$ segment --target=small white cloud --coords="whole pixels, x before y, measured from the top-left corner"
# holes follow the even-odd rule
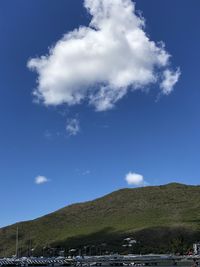
[[[163,72],[163,80],[160,85],[160,87],[162,90],[163,94],[167,95],[171,93],[175,85],[178,81],[181,74],[180,70],[178,67],[177,71],[174,72],[168,69]]]
[[[67,33],[49,50],[49,54],[36,58],[29,59],[28,67],[38,73],[37,87],[34,93],[35,98],[46,105],[53,105],[55,106],[65,104],[69,106],[79,104],[84,102],[94,106],[97,111],[104,111],[113,108],[117,102],[125,96],[129,91],[142,90],[152,84],[156,83],[160,85],[161,93],[167,95],[172,91],[180,75],[180,71],[173,72],[170,68],[170,62],[171,56],[166,50],[163,42],[157,43],[151,40],[145,30],[145,19],[139,15],[136,11],[134,2],[130,0],[83,0],[84,6],[91,15],[91,21],[88,27],[82,26]]]
[[[143,186],[147,184],[145,181],[143,176],[139,174],[131,172],[129,172],[125,177],[125,179],[128,184],[128,185],[139,186]]]
[[[71,118],[73,119],[68,119],[67,121],[66,130],[69,136],[73,136],[77,135],[80,131],[80,124],[78,119],[76,118]]]
[[[38,175],[40,176],[35,177],[35,184],[39,185],[42,184],[49,182],[49,178],[48,180],[47,177],[43,176]]]

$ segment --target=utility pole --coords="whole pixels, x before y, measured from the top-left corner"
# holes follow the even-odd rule
[[[19,230],[17,225],[16,238],[16,258],[18,258],[18,252],[19,238]]]

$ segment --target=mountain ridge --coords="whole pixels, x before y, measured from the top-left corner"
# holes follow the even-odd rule
[[[148,186],[140,188],[124,188],[90,201],[82,202],[69,205],[51,213],[29,221],[20,222],[6,227],[0,228],[0,255],[5,254],[5,249],[9,255],[14,253],[16,228],[18,226],[20,234],[20,241],[21,253],[25,254],[30,240],[36,254],[41,254],[42,247],[61,247],[67,250],[72,247],[82,247],[89,244],[107,243],[107,250],[118,251],[122,251],[122,239],[128,235],[131,235],[139,241],[135,248],[135,252],[164,252],[178,249],[178,242],[182,251],[190,249],[195,239],[200,238],[200,186],[191,185],[186,185],[178,183],[169,183],[171,184],[156,186]],[[167,243],[164,247],[160,239],[162,235],[165,236]]]

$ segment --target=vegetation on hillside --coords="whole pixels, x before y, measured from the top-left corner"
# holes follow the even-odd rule
[[[90,254],[115,252],[132,253],[148,253],[152,252],[157,253],[171,252],[176,253],[185,253],[192,248],[192,243],[200,239],[200,186],[190,186],[175,183],[167,185],[147,187],[131,189],[122,189],[100,198],[93,201],[71,205],[43,217],[31,221],[23,222],[6,227],[0,229],[0,256],[11,255],[15,254],[15,249],[16,229],[19,228],[19,250],[21,255],[36,254],[52,255],[63,249],[68,254],[70,249],[76,248],[78,253]],[[124,240],[127,236],[138,242],[129,247]]]

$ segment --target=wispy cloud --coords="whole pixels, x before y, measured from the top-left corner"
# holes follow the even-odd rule
[[[157,43],[151,40],[145,31],[145,19],[137,14],[135,8],[135,4],[130,0],[85,0],[83,4],[92,17],[91,21],[88,27],[80,27],[66,34],[49,50],[49,54],[38,58],[32,58],[28,63],[28,67],[38,73],[38,80],[37,88],[34,92],[35,98],[47,105],[60,105],[65,103],[70,106],[84,102],[94,106],[97,111],[104,111],[113,108],[117,102],[125,96],[128,91],[142,90],[152,84],[158,84],[162,94],[167,95],[171,93],[180,76],[180,69],[173,70],[170,64],[171,55],[166,50],[163,42]],[[72,131],[72,135],[76,135],[76,130]]]
[[[44,137],[49,140],[53,140],[54,138],[65,137],[65,132],[63,131],[64,132],[59,131],[47,130],[44,132]]]
[[[52,139],[53,134],[51,134],[53,133],[48,130],[47,129],[44,133],[44,137],[48,139]]]
[[[68,119],[67,122],[66,129],[67,133],[69,136],[73,136],[77,135],[80,131],[80,124],[78,119],[76,118],[71,118],[73,119]]]
[[[148,184],[144,179],[144,178],[141,174],[133,173],[135,172],[130,172],[126,174],[125,179],[128,184],[128,185],[137,186],[144,186]]]
[[[172,71],[168,69],[163,72],[163,79],[160,85],[161,88],[165,95],[166,93],[166,95],[170,94],[174,87],[174,86],[178,81],[181,74],[179,67],[175,72]]]
[[[83,176],[91,174],[91,171],[89,170],[87,170],[82,173]]]
[[[40,176],[35,177],[35,184],[39,185],[49,182],[49,179],[47,177],[39,175]]]

